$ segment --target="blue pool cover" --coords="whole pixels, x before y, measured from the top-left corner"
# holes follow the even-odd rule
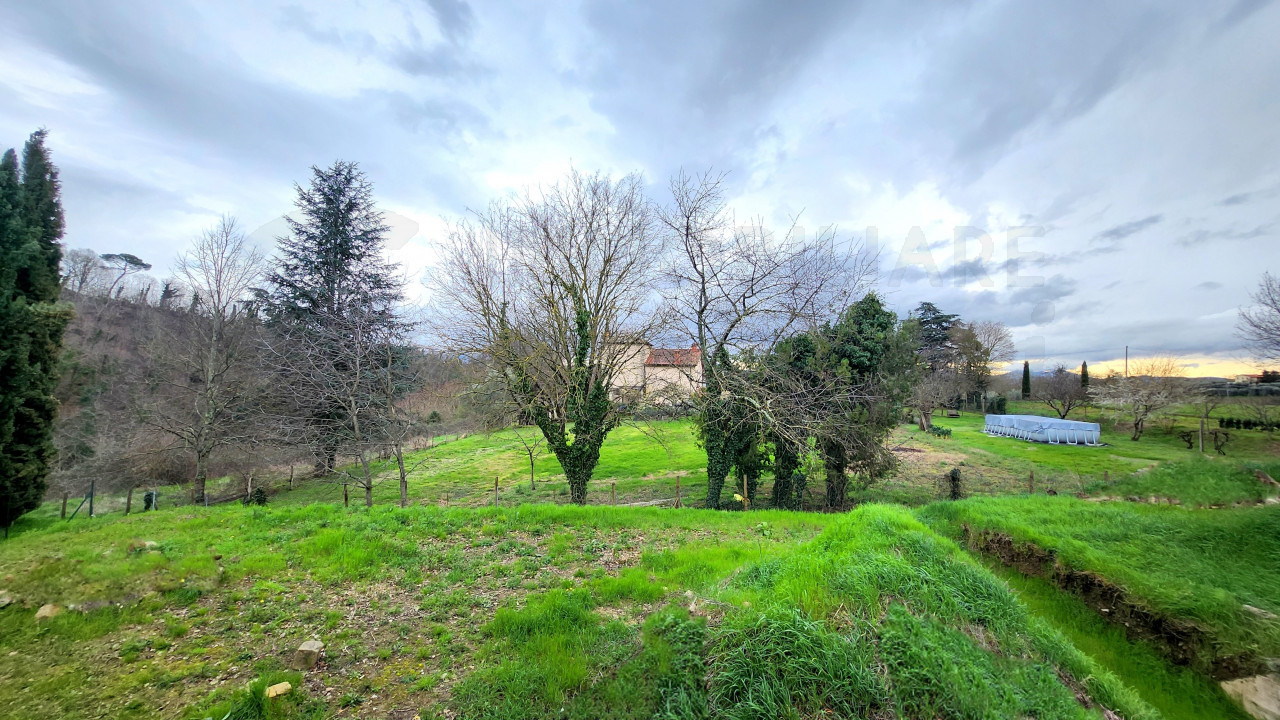
[[[1027,441],[1044,442],[1052,444],[1094,445],[1100,444],[1100,427],[1098,423],[1058,419],[1031,415],[985,415],[984,432],[989,435],[1007,436]]]

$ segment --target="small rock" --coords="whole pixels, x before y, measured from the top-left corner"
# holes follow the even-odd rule
[[[8,590],[0,590],[0,608],[6,607],[13,602],[13,598],[11,594]]]
[[[316,665],[324,649],[324,644],[317,640],[308,640],[300,645],[294,654],[291,663],[291,667],[296,670],[310,670]]]
[[[1241,704],[1246,712],[1260,720],[1280,720],[1280,675],[1260,675],[1222,682],[1221,685],[1225,693]]]
[[[267,698],[272,698],[289,693],[292,689],[292,685],[288,682],[283,682],[269,686],[266,690],[265,694]]]
[[[39,608],[35,616],[35,620],[38,622],[55,617],[62,612],[62,608],[54,604],[45,604]]]
[[[1260,608],[1247,604],[1242,606],[1244,610],[1260,618],[1268,620],[1276,619],[1276,615]]]

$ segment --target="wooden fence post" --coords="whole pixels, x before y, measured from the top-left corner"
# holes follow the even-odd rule
[[[1104,470],[1104,484],[1109,484],[1109,470]]]
[[[129,515],[131,511],[132,496],[134,488],[131,484],[127,492],[125,515]]]
[[[675,507],[680,509],[681,505],[680,475],[676,475],[676,494]]]
[[[62,498],[61,510],[61,514],[60,519],[66,520],[66,510],[68,499],[68,493],[64,492]]]
[[[291,463],[290,467],[289,484],[289,489],[292,490],[294,489],[294,480],[295,470],[293,465]]]
[[[616,505],[616,480],[611,483],[611,505]]]
[[[1034,470],[1030,470],[1028,485],[1029,489],[1029,493],[1034,494],[1035,490],[1035,483]]]
[[[495,508],[499,507],[499,477],[495,475],[494,486],[494,506]]]

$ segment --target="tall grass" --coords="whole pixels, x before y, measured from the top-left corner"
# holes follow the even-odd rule
[[[1280,506],[1251,507],[1229,510],[1189,510],[1174,506],[1085,502],[1070,497],[1023,497],[975,498],[953,503],[936,503],[920,510],[918,515],[944,534],[960,538],[966,525],[973,530],[992,530],[1056,553],[1057,561],[1069,568],[1092,572],[1125,589],[1133,598],[1160,613],[1192,622],[1215,638],[1217,654],[1249,653],[1269,657],[1280,654],[1280,626],[1243,609],[1245,604],[1280,614]]]

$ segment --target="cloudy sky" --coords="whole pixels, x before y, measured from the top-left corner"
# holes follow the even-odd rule
[[[644,173],[656,196],[679,168],[727,170],[735,212],[782,224],[796,215],[811,232],[832,224],[851,242],[874,242],[881,254],[881,290],[902,314],[925,298],[972,319],[999,319],[1013,327],[1021,355],[1040,363],[1088,360],[1094,369],[1130,353],[1179,353],[1192,374],[1226,374],[1246,370],[1233,322],[1261,273],[1280,266],[1280,3],[1241,1],[1067,2],[728,2],[558,3],[374,0],[345,4],[250,2],[0,0],[0,142],[18,146],[33,128],[45,126],[64,181],[68,246],[137,254],[163,270],[196,232],[229,212],[266,244],[311,164],[359,160],[397,224],[395,257],[413,270],[426,266],[443,221],[514,189],[555,179],[569,168]]]

